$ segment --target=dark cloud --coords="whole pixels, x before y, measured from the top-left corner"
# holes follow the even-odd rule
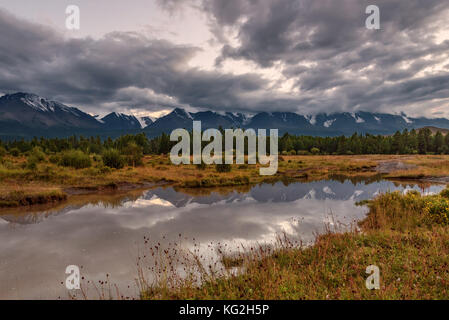
[[[360,0],[322,0],[318,1],[282,0],[170,0],[157,2],[170,13],[187,6],[200,9],[208,18],[208,26],[221,50],[215,71],[207,71],[189,66],[189,62],[202,49],[194,46],[174,44],[168,41],[151,39],[134,32],[113,32],[100,39],[86,38],[66,38],[52,29],[18,19],[4,11],[0,11],[0,92],[23,91],[33,92],[67,103],[89,108],[94,113],[128,107],[154,111],[179,106],[210,109],[220,111],[296,111],[306,113],[362,110],[369,111],[405,111],[412,114],[436,114],[435,107],[444,107],[449,96],[448,81],[449,41],[440,42],[435,36],[437,31],[448,32],[449,2],[445,0],[379,0],[375,2]],[[365,28],[365,9],[368,4],[377,4],[381,11],[381,30],[369,30]],[[222,63],[234,60],[246,61],[255,66],[255,72],[238,75],[223,72]],[[278,65],[280,79],[263,78],[258,71]],[[291,90],[277,90],[287,83],[292,86]],[[238,37],[232,40],[229,31]]]
[[[174,107],[182,104],[205,108],[229,108],[245,104],[238,95],[262,89],[266,84],[260,77],[250,74],[239,76],[216,72],[208,72],[189,67],[187,63],[200,49],[195,47],[175,45],[165,40],[152,40],[136,33],[113,32],[98,40],[89,38],[79,39],[66,39],[52,30],[14,18],[4,11],[0,12],[0,91],[30,91],[69,103],[94,107],[110,103],[112,108],[118,103],[122,106],[151,108],[153,111],[159,108]]]
[[[227,60],[234,59],[253,61],[261,67],[269,67],[276,63],[282,63],[284,76],[288,79],[293,79],[302,96],[307,104],[298,107],[309,112],[363,109],[370,111],[390,110],[395,107],[403,107],[418,100],[422,101],[449,98],[446,90],[432,90],[428,85],[440,85],[432,79],[441,79],[440,71],[418,74],[426,68],[437,66],[448,59],[449,41],[438,43],[434,35],[436,31],[448,32],[447,27],[449,2],[444,0],[377,1],[343,0],[302,1],[298,0],[268,0],[264,1],[246,0],[237,1],[205,0],[202,5],[215,29],[234,28],[238,35],[239,44],[233,46],[224,40],[221,56],[217,60],[218,65]],[[381,20],[381,31],[365,29],[365,7],[370,4],[375,4],[380,8]],[[422,85],[416,96],[401,93],[414,85]],[[380,94],[369,94],[373,91]]]

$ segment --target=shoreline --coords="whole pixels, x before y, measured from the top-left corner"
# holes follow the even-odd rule
[[[140,298],[146,300],[224,300],[254,299],[259,300],[314,300],[385,299],[389,300],[406,299],[447,299],[449,292],[449,274],[447,270],[449,263],[449,209],[441,211],[439,205],[442,201],[449,205],[449,189],[445,189],[438,195],[423,196],[416,192],[410,192],[404,195],[398,192],[386,193],[366,202],[369,210],[366,217],[357,223],[358,227],[345,232],[331,231],[318,236],[313,244],[308,247],[294,245],[286,239],[275,248],[270,250],[260,246],[234,256],[222,256],[222,263],[226,269],[241,268],[239,272],[211,273],[205,271],[196,278],[191,274],[183,281],[176,274],[170,275],[162,283],[149,284],[142,290]],[[380,269],[380,286],[378,290],[369,290],[366,286],[366,268],[373,265]]]
[[[337,177],[343,179],[362,179],[379,178],[392,181],[412,181],[418,183],[449,183],[449,156],[409,156],[367,155],[363,156],[281,156],[278,174],[271,176],[260,176],[257,172],[260,165],[233,165],[230,172],[218,173],[213,165],[200,169],[193,165],[177,166],[170,164],[167,156],[145,156],[142,167],[126,167],[122,169],[114,169],[102,174],[92,172],[94,168],[82,169],[62,168],[50,163],[44,163],[32,172],[25,169],[11,169],[0,172],[1,181],[0,186],[0,208],[11,207],[21,208],[36,203],[40,204],[64,201],[72,195],[89,194],[117,191],[124,191],[170,185],[177,188],[192,189],[204,189],[222,187],[250,186],[265,182],[270,183],[281,181],[308,182]],[[23,159],[17,159],[17,167]]]

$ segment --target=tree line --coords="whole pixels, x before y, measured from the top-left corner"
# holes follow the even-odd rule
[[[373,154],[449,154],[449,134],[444,136],[439,130],[434,135],[430,129],[426,128],[421,130],[404,130],[388,136],[356,133],[349,137],[345,136],[332,137],[300,136],[285,134],[279,138],[279,152],[283,154],[326,154],[330,155]],[[166,133],[151,139],[147,138],[143,132],[135,135],[130,134],[121,136],[115,139],[109,138],[74,136],[63,138],[34,138],[30,140],[22,139],[18,140],[0,141],[0,155],[9,153],[15,156],[28,153],[36,148],[46,154],[52,154],[75,150],[79,150],[86,154],[95,154],[102,155],[108,152],[116,152],[123,155],[133,156],[130,161],[139,162],[138,158],[142,155],[151,154],[168,154],[172,148],[177,142],[170,141],[170,137]],[[205,145],[210,142],[203,142]]]

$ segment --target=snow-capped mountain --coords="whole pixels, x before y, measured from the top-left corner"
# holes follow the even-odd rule
[[[136,117],[132,115],[128,115],[121,113],[113,112],[100,119],[100,122],[110,130],[136,130],[142,128],[140,121]]]
[[[418,118],[408,117],[405,113],[395,114],[360,112],[347,112],[328,114],[302,115],[291,112],[262,112],[251,116],[240,113],[219,113],[211,111],[205,111],[192,113],[180,108],[176,108],[170,113],[153,121],[150,117],[137,118],[136,116],[113,112],[100,119],[78,109],[28,93],[17,93],[0,97],[0,137],[64,136],[76,134],[109,136],[113,137],[126,133],[145,132],[148,137],[154,137],[164,132],[170,134],[172,130],[179,128],[192,129],[192,120],[198,120],[202,121],[202,129],[215,128],[229,128],[278,129],[280,135],[287,133],[301,135],[325,136],[351,135],[355,132],[375,134],[392,134],[398,130],[427,127],[428,126],[449,129],[449,120],[444,118],[430,119],[422,117]]]
[[[17,93],[0,97],[0,136],[30,136],[34,135],[38,136],[57,135],[66,135],[73,131],[91,131],[101,130],[102,125],[92,116],[76,108],[66,106],[64,104],[46,99],[34,94],[24,93]]]
[[[449,128],[449,120],[444,118],[431,119],[425,118],[411,118],[402,113],[398,115],[380,113],[358,112],[350,113],[346,112],[329,114],[301,115],[290,112],[264,112],[258,113],[251,117],[246,115],[226,113],[225,115],[210,111],[194,113],[190,113],[181,109],[176,109],[171,113],[159,119],[145,129],[149,136],[155,136],[163,132],[168,133],[177,128],[192,129],[192,120],[202,120],[202,129],[215,128],[242,128],[265,129],[278,129],[280,135],[287,133],[301,135],[325,136],[351,135],[355,132],[375,134],[391,134],[399,130],[434,126],[440,128]]]
[[[143,128],[144,128],[150,125],[154,122],[152,118],[148,116],[144,116],[146,117],[139,117],[138,119],[140,123],[142,129]]]

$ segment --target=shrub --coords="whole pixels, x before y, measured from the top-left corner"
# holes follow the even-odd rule
[[[219,172],[223,173],[226,172],[230,172],[231,170],[231,165],[229,164],[216,164],[216,171]]]
[[[316,155],[320,153],[320,150],[318,148],[314,147],[315,148],[311,148],[310,152],[314,155]]]
[[[445,198],[439,197],[433,197],[425,201],[425,206],[424,210],[426,214],[428,214],[431,219],[440,224],[445,224],[443,225],[449,224],[449,200]]]
[[[51,155],[49,158],[49,162],[55,164],[59,163],[59,162],[61,159],[59,155],[57,154],[53,154],[55,155]]]
[[[143,156],[143,149],[135,143],[134,142],[130,142],[122,151],[125,156],[124,157],[126,161],[129,166],[139,166],[143,164],[142,160]]]
[[[30,169],[31,170],[35,170],[37,167],[37,165],[39,162],[36,157],[32,156],[28,157],[26,164],[26,168]]]
[[[101,155],[95,154],[93,154],[92,159],[96,162],[102,162],[102,158]]]
[[[9,150],[10,155],[14,157],[18,157],[20,155],[21,151],[17,148],[13,148]]]
[[[288,152],[287,151],[283,151],[280,153],[284,156],[287,156],[288,154]]]
[[[4,149],[1,145],[0,148],[0,158],[6,155],[6,152],[5,147]]]
[[[103,156],[103,161],[104,165],[109,167],[111,168],[120,169],[124,167],[126,160],[119,152],[118,150],[114,149],[109,149],[104,152],[102,156]]]
[[[440,192],[440,195],[444,198],[448,198],[449,200],[449,188],[447,188],[443,190]]]
[[[72,167],[78,169],[86,168],[90,167],[92,163],[90,157],[86,154],[83,152],[79,150],[70,150],[63,153],[59,162],[59,165],[67,167]]]
[[[30,157],[34,158],[37,162],[40,162],[44,160],[45,159],[45,155],[41,148],[39,147],[34,147],[29,154],[29,158]]]
[[[296,155],[296,151],[294,150],[290,150],[289,154],[292,155]]]

